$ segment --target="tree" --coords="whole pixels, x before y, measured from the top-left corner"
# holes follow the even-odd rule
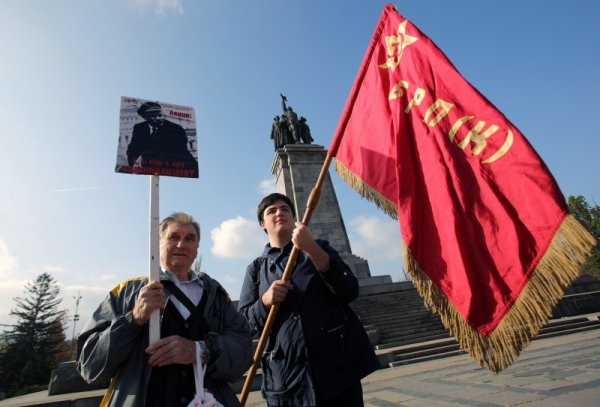
[[[62,299],[58,298],[60,289],[53,277],[47,273],[42,273],[32,282],[28,282],[25,287],[26,298],[14,297],[17,306],[9,313],[17,318],[17,323],[11,326],[6,335],[6,344],[0,351],[0,390],[6,392],[6,396],[12,396],[25,386],[47,385],[52,371],[59,362],[57,358],[66,346],[64,333],[65,327],[66,311],[57,309]]]
[[[590,206],[583,196],[568,196],[568,205],[571,213],[594,237],[596,241],[600,241],[600,208],[598,205]],[[590,275],[596,279],[600,279],[600,247],[597,243],[592,251],[591,255],[583,267],[583,272]]]

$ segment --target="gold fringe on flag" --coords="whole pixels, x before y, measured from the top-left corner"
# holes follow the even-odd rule
[[[365,183],[353,173],[349,170],[340,162],[337,159],[334,164],[334,168],[345,182],[359,193],[364,198],[375,203],[377,207],[391,217],[397,220],[397,206],[395,203],[384,197],[374,189]]]
[[[444,325],[457,340],[461,348],[467,352],[483,367],[497,373],[508,367],[548,321],[556,304],[563,297],[564,292],[581,273],[581,267],[586,260],[596,242],[590,233],[571,215],[567,215],[561,224],[548,248],[518,297],[493,332],[486,336],[482,335],[467,322],[448,300],[444,294],[419,267],[405,244],[403,242],[405,269],[410,275],[418,293],[431,310],[439,315]],[[357,177],[336,159],[335,169],[345,181],[365,198],[372,201],[392,218],[397,219],[397,206]]]
[[[419,294],[433,311],[440,315],[442,322],[459,343],[462,349],[466,351],[483,367],[497,373],[509,366],[548,321],[555,306],[564,294],[564,290],[580,275],[581,267],[596,242],[589,233],[572,215],[568,215],[563,221],[547,251],[531,275],[526,285],[510,309],[492,333],[487,336],[482,335],[464,320],[441,291],[418,266],[404,244],[404,257],[406,269],[411,276]]]

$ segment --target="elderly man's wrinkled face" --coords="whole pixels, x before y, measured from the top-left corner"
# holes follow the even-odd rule
[[[160,256],[163,267],[177,275],[182,280],[187,280],[187,273],[190,269],[197,255],[199,240],[195,229],[193,225],[181,225],[173,223],[168,226],[160,240]]]
[[[151,110],[144,113],[143,118],[149,122],[152,126],[161,126],[164,120],[164,116],[162,110]]]

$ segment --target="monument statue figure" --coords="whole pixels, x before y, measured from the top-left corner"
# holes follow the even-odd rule
[[[280,96],[282,100],[281,102],[282,104],[282,109],[284,113],[286,112],[287,108],[286,104],[287,100],[287,97],[284,95],[280,93]]]
[[[309,126],[308,125],[305,118],[302,115],[299,120],[299,124],[298,126],[299,132],[299,136],[302,142],[306,144],[310,144],[314,141],[311,135]]]
[[[271,134],[271,138],[274,142],[275,150],[281,146],[283,145],[282,134],[280,130],[280,117],[275,115],[274,120],[272,126]]]
[[[287,144],[294,144],[295,142],[290,131],[290,127],[289,120],[287,116],[281,116],[279,123],[279,129],[281,134],[281,138],[282,144],[278,148],[282,147]]]
[[[287,144],[297,144],[299,143],[310,144],[314,141],[310,133],[310,130],[306,122],[306,118],[302,116],[298,120],[298,114],[291,108],[293,107],[287,105],[287,97],[280,93],[281,98],[282,114],[281,116],[275,116],[272,126],[271,133],[271,138],[274,142],[275,150],[281,148]]]

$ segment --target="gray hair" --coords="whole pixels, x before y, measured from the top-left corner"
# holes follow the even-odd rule
[[[184,226],[189,225],[193,226],[197,234],[198,242],[200,242],[200,236],[201,238],[200,229],[200,225],[193,219],[192,215],[182,212],[174,212],[169,215],[162,220],[159,227],[159,235],[161,239],[168,228],[171,224],[176,224]]]

